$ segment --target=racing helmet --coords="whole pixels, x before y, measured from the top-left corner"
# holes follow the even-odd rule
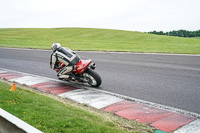
[[[59,47],[61,47],[60,43],[56,42],[52,44],[51,48],[54,53]]]

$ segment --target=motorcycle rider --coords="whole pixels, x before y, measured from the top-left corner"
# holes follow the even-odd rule
[[[51,55],[50,62],[50,66],[52,69],[57,71],[58,72],[57,75],[58,79],[66,79],[70,77],[70,74],[69,73],[76,68],[77,63],[80,61],[80,57],[76,55],[76,53],[68,48],[61,47],[60,43],[56,42],[52,44],[51,48],[53,53]],[[64,65],[66,66],[61,69],[60,70],[60,66],[59,62],[64,63],[62,64],[66,64]]]

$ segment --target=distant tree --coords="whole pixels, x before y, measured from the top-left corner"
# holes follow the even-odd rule
[[[158,34],[159,35],[164,35],[164,32],[163,31],[159,31]]]
[[[200,30],[194,31],[189,31],[181,29],[182,30],[175,31],[175,30],[167,32],[166,33],[162,31],[158,31],[158,32],[154,30],[155,31],[149,32],[148,33],[160,35],[176,36],[179,37],[200,37]]]
[[[196,37],[195,32],[189,32],[188,38],[189,37],[195,37],[195,35]]]
[[[196,30],[198,31],[195,31],[195,35],[196,37],[200,37],[200,30]]]

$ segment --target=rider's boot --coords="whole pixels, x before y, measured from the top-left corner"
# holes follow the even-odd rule
[[[65,75],[57,75],[57,76],[59,80],[68,79],[70,76],[67,74],[63,74]]]

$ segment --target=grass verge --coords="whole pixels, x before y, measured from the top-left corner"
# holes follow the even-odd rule
[[[44,132],[53,133],[63,132],[74,133],[105,133],[121,133],[125,132],[142,133],[142,132],[146,133],[150,133],[155,130],[150,126],[132,121],[127,120],[103,111],[94,109],[89,107],[85,107],[84,105],[78,104],[49,94],[43,93],[44,94],[39,94],[34,91],[29,90],[16,87],[16,91],[9,91],[12,86],[6,83],[0,82],[0,108],[5,110],[28,123],[31,125]]]
[[[200,38],[186,38],[169,36],[149,34],[145,33],[128,31],[116,30],[103,29],[87,28],[16,28],[0,28],[0,47],[30,48],[45,49],[50,49],[51,44],[54,42],[60,42],[64,46],[71,48],[72,50],[107,51],[117,51],[149,53],[172,53],[195,54],[200,54]]]

